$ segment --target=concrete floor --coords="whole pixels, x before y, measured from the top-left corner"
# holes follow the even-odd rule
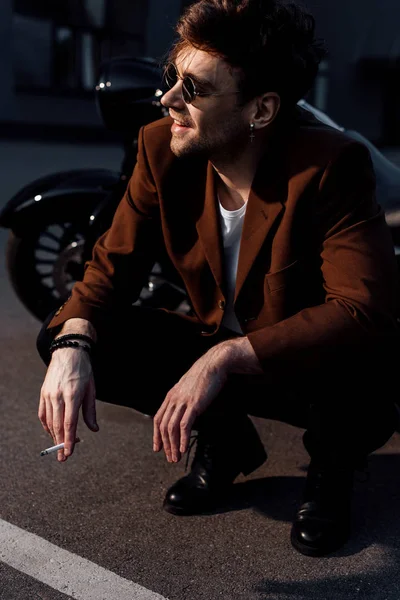
[[[152,453],[152,421],[129,409],[98,403],[99,432],[95,435],[80,425],[79,435],[85,441],[77,446],[74,458],[60,465],[53,456],[39,458],[39,451],[50,444],[37,418],[37,406],[45,369],[36,352],[35,341],[41,324],[25,310],[11,289],[5,268],[3,255],[8,232],[0,229],[0,401],[1,409],[0,430],[0,519],[17,526],[171,600],[346,600],[351,599],[400,600],[400,481],[400,440],[396,433],[387,445],[370,457],[368,481],[357,481],[353,506],[353,537],[344,548],[330,557],[311,559],[294,552],[289,540],[291,522],[301,495],[308,459],[301,443],[302,431],[287,425],[254,418],[254,422],[268,450],[269,460],[248,478],[238,477],[229,503],[212,515],[181,518],[165,513],[160,507],[166,490],[184,471],[183,463],[169,465],[161,454]],[[117,168],[122,155],[118,147],[2,141],[0,145],[1,205],[24,184],[48,172],[84,166]],[[0,600],[56,600],[77,597],[65,581],[65,593],[0,561]]]

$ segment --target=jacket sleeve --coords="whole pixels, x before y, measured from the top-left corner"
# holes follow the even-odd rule
[[[94,247],[91,260],[86,263],[83,280],[75,283],[70,297],[48,324],[48,329],[61,326],[67,319],[79,317],[88,320],[96,329],[119,307],[135,302],[156,259],[158,245],[160,241],[160,227],[158,195],[148,164],[144,144],[144,132],[142,127],[139,133],[137,162],[124,195],[119,204],[110,227],[98,240]]]
[[[384,212],[375,199],[375,176],[368,148],[357,142],[350,142],[328,165],[323,172],[315,199],[313,215],[313,227],[325,294],[324,303],[306,308],[286,319],[248,334],[248,338],[263,368],[267,370],[274,366],[285,367],[289,362],[300,367],[308,365],[322,365],[331,354],[345,353],[365,345],[375,346],[379,340],[398,338],[398,322],[399,290],[398,275],[391,234],[385,220]]]

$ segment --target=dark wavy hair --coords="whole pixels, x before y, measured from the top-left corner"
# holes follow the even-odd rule
[[[238,69],[239,77],[238,85],[241,93],[240,99],[243,104],[261,94],[269,91],[278,93],[281,99],[281,108],[292,106],[305,96],[312,86],[318,72],[319,64],[327,54],[324,42],[315,37],[315,19],[305,8],[297,3],[280,0],[198,0],[184,10],[175,28],[176,38],[166,60],[174,62],[179,53],[191,46],[222,58],[232,69]]]

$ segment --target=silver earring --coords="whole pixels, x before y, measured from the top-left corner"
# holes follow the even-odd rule
[[[254,123],[250,123],[250,140],[252,143],[255,138],[255,134],[254,132],[255,128],[255,124]]]

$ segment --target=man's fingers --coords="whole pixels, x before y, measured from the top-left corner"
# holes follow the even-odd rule
[[[168,405],[160,424],[160,432],[164,449],[165,454],[167,458],[168,462],[172,462],[171,447],[168,429],[168,424],[171,416],[173,412],[174,408]]]
[[[181,458],[180,454],[180,450],[181,428],[180,426],[182,417],[186,411],[186,405],[176,406],[170,417],[167,427],[169,438],[171,453],[171,455],[173,462],[178,462]]]
[[[56,445],[60,444],[64,442],[64,416],[65,406],[63,397],[59,396],[55,401],[54,399],[52,403],[53,417],[53,432],[55,439],[55,443]],[[59,449],[57,453],[58,460],[62,462],[65,458],[63,449]]]
[[[180,425],[180,451],[183,455],[187,451],[189,444],[192,427],[196,417],[196,415],[192,409],[191,411],[188,407],[181,420]]]
[[[179,404],[173,401],[173,395],[169,393],[153,420],[153,447],[154,451],[159,451],[163,446],[168,462],[178,462],[181,457],[182,448],[187,449],[189,441],[191,428],[195,418],[194,412],[188,408],[186,403]]]
[[[41,395],[40,398],[38,412],[38,417],[44,429],[47,433],[51,435],[51,432],[48,426],[47,421],[46,407],[46,403],[45,399],[43,395]]]
[[[55,435],[53,429],[53,411],[51,401],[48,397],[46,400],[45,398],[45,405],[46,421],[47,429],[51,436],[55,445]]]
[[[95,432],[99,431],[99,427],[97,423],[96,412],[96,396],[95,385],[93,376],[91,376],[88,384],[82,404],[82,414],[84,421],[88,428]]]
[[[163,443],[162,438],[160,430],[160,425],[168,405],[165,400],[156,414],[153,419],[153,451],[158,452],[162,449]]]
[[[73,454],[75,443],[79,412],[79,407],[71,401],[65,404],[64,421],[64,456],[67,457]]]

